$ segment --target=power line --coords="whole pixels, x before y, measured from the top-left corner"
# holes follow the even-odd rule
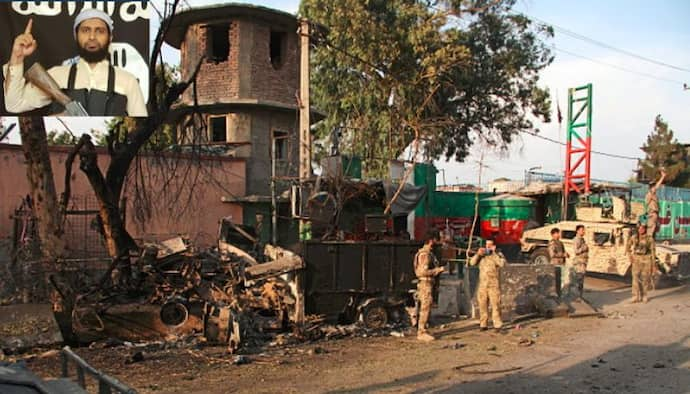
[[[591,153],[603,156],[614,158],[630,160],[638,161],[640,159],[636,157],[627,156],[591,150]],[[541,135],[535,132],[527,130],[521,130],[519,131],[541,139],[554,143],[564,146],[568,145],[563,142],[547,137]]]
[[[657,65],[681,71],[690,73],[690,69],[673,65],[665,62],[663,62],[646,57],[630,51],[618,48],[606,43],[599,41],[551,23],[545,21],[535,17],[524,14],[524,16],[534,20],[548,27],[551,27],[571,37],[623,54],[631,57]]]
[[[602,65],[617,69],[626,72],[649,78],[665,82],[676,84],[684,85],[683,81],[674,80],[656,76],[651,74],[646,73],[633,70],[620,66],[614,64],[601,61],[566,50],[553,46],[556,51],[562,52],[569,55],[580,58]]]

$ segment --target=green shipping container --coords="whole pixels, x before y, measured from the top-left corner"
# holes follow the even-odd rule
[[[507,194],[503,194],[496,196],[482,199],[480,202],[480,216],[484,219],[519,220],[528,220],[533,218],[535,202],[535,200],[531,198]]]

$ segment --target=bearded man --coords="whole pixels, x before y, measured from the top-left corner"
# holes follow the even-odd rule
[[[78,50],[79,57],[75,64],[55,66],[48,70],[48,74],[55,80],[62,91],[73,100],[79,102],[90,116],[122,116],[143,117],[148,115],[142,92],[137,80],[133,75],[121,68],[112,66],[110,62],[109,48],[113,35],[113,22],[109,15],[97,9],[83,9],[75,18],[73,30]],[[5,105],[8,111],[14,113],[21,113],[53,104],[48,111],[52,114],[59,114],[65,110],[59,104],[53,103],[49,94],[24,79],[24,59],[34,53],[37,47],[37,43],[32,34],[33,20],[30,19],[23,33],[15,38],[9,63],[3,66],[5,81]]]

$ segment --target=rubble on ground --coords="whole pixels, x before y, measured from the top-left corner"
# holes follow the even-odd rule
[[[118,268],[112,270],[112,286],[98,286],[77,290],[72,313],[72,328],[79,339],[88,341],[109,338],[134,341],[157,340],[175,341],[190,336],[199,336],[209,343],[227,344],[234,351],[244,342],[264,339],[266,332],[285,330],[297,324],[295,307],[296,299],[292,278],[304,266],[301,258],[292,252],[268,244],[260,256],[254,256],[232,245],[220,241],[218,247],[198,251],[180,237],[157,244],[147,244],[141,255],[128,267],[131,272]]]

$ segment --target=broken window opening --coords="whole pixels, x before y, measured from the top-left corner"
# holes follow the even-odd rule
[[[279,69],[283,64],[286,52],[287,36],[286,32],[271,31],[270,36],[269,51],[270,57],[270,61],[274,69]]]
[[[229,56],[230,43],[229,38],[229,25],[208,25],[206,28],[206,54],[208,61],[218,62],[227,61]]]
[[[273,131],[273,139],[274,159],[278,161],[284,161],[288,159],[288,139],[289,135],[288,132],[275,130],[277,131]]]
[[[227,127],[226,116],[217,116],[215,117],[210,117],[209,122],[211,142],[227,142]]]

